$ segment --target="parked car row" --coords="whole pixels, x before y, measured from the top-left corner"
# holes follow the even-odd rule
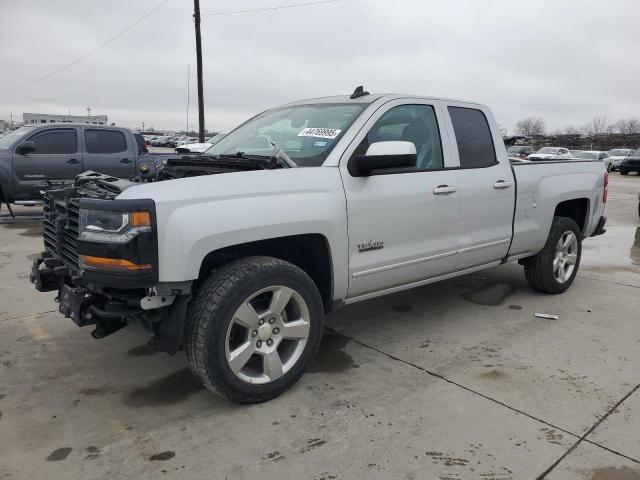
[[[175,148],[187,144],[197,143],[200,139],[196,137],[181,135],[170,135],[156,136],[146,135],[144,138],[147,143],[153,146],[160,147],[164,147]],[[209,140],[214,137],[206,137],[205,141]]]
[[[531,146],[516,145],[508,148],[507,152],[512,160],[523,161],[531,161],[585,159],[599,160],[603,161],[606,167],[607,171],[612,171],[619,170],[623,176],[630,172],[635,171],[640,173],[640,149],[636,150],[627,148],[614,149],[607,151],[590,150],[586,151],[576,150],[572,150],[562,147],[543,147],[534,153]]]

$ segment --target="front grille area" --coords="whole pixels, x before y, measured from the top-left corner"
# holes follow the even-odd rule
[[[54,194],[48,193],[44,195],[43,203],[44,225],[43,232],[44,248],[48,251],[61,259],[69,267],[75,271],[79,268],[78,240],[79,234],[79,210],[78,199],[60,198],[56,198]]]

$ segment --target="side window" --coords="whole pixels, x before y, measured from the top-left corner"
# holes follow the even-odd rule
[[[479,110],[469,108],[453,107],[448,108],[450,114],[456,138],[459,153],[461,168],[480,168],[497,164],[496,156],[490,129],[485,115]]]
[[[142,153],[148,152],[148,150],[146,146],[146,142],[144,138],[141,134],[135,133],[134,136],[135,139],[137,144],[139,154]]]
[[[36,134],[28,140],[35,142],[34,143],[36,147],[35,154],[71,154],[77,152],[77,138],[76,131],[72,129],[68,130],[60,129],[54,130],[47,130]]]
[[[87,153],[104,154],[126,152],[127,150],[127,144],[126,139],[123,133],[121,131],[89,129],[85,131],[85,141]]]
[[[380,117],[356,150],[355,155],[364,155],[372,143],[384,141],[409,141],[415,145],[417,156],[416,168],[420,170],[435,170],[444,168],[441,140],[434,107],[427,105],[401,105],[390,109]]]

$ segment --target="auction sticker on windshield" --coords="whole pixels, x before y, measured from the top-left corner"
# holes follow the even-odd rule
[[[335,139],[339,135],[341,131],[340,129],[322,128],[305,128],[297,135],[300,137],[311,137],[331,139]]]

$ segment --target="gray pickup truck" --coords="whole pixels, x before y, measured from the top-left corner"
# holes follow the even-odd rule
[[[13,203],[31,202],[40,199],[43,186],[48,182],[70,181],[83,172],[89,170],[95,170],[111,176],[128,179],[138,174],[142,165],[155,166],[162,160],[162,155],[152,155],[147,153],[142,136],[138,139],[132,131],[126,128],[85,124],[57,123],[21,127],[0,139],[0,202]]]

